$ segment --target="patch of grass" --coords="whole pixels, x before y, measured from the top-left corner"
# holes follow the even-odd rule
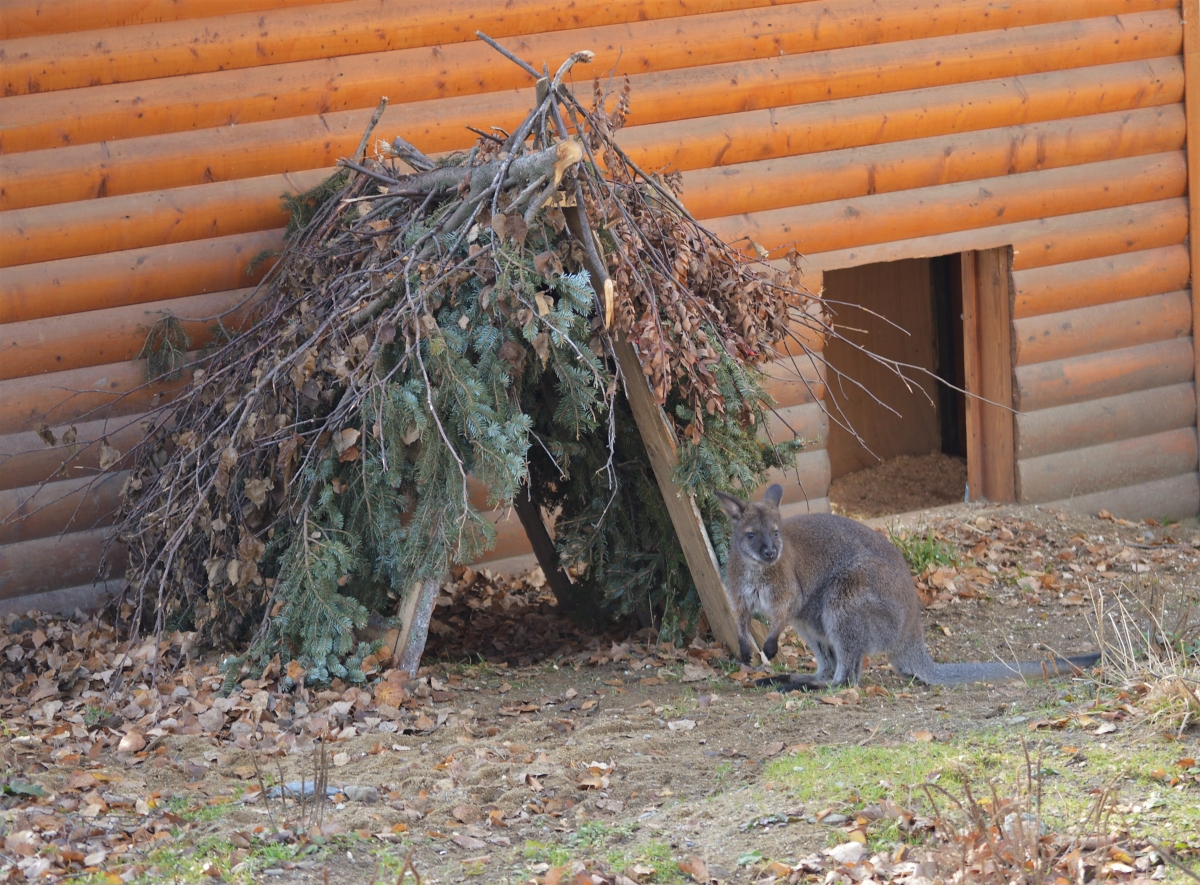
[[[547,863],[553,867],[562,866],[570,862],[573,858],[573,854],[566,847],[527,839],[522,854],[525,860],[532,863]]]
[[[689,687],[685,686],[676,699],[662,706],[662,716],[666,719],[677,719],[692,711],[698,709],[698,703],[693,690]]]
[[[679,885],[688,881],[673,858],[671,847],[662,841],[651,840],[635,851],[625,865],[626,868],[635,865],[644,865],[653,868],[654,872],[648,876],[644,877],[642,881],[657,883],[664,885]],[[618,864],[615,869],[621,869]]]
[[[958,566],[959,560],[956,551],[951,545],[928,529],[913,532],[905,531],[897,531],[893,525],[889,525],[887,530],[889,539],[901,552],[914,575],[921,575],[928,567],[947,566]]]
[[[1133,838],[1147,837],[1163,844],[1200,850],[1200,785],[1176,764],[1184,754],[1178,744],[1157,739],[1141,740],[1129,734],[1120,745],[1104,745],[1077,732],[1048,737],[1029,749],[1032,765],[1041,767],[1041,817],[1050,830],[1082,832],[1099,793],[1107,788],[1113,795],[1111,807]],[[776,760],[768,765],[761,776],[785,786],[811,813],[828,806],[847,815],[886,798],[923,815],[932,813],[922,783],[931,782],[960,798],[967,782],[978,796],[989,795],[988,782],[994,783],[1001,795],[1011,795],[1019,776],[1024,778],[1025,758],[1018,734],[996,731],[952,739],[945,743],[906,743],[888,747],[833,746],[816,748],[798,756]],[[871,825],[871,841],[900,841],[894,822],[881,821]]]

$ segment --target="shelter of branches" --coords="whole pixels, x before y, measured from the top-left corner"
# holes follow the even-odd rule
[[[308,191],[354,151],[382,94],[391,100],[376,133],[404,136],[429,155],[468,148],[480,137],[466,126],[518,124],[531,106],[531,78],[473,36],[480,29],[538,68],[586,48],[596,57],[572,73],[582,93],[613,71],[629,77],[634,102],[619,143],[643,169],[679,169],[687,209],[729,242],[747,237],[775,258],[793,246],[806,256],[809,289],[824,292],[838,323],[870,333],[796,371],[780,366],[769,386],[780,408],[775,427],[814,440],[784,477],[786,508],[826,509],[829,481],[875,455],[945,451],[967,456],[971,496],[1141,517],[1180,518],[1200,512],[1191,273],[1189,182],[1200,166],[1186,151],[1189,131],[1200,132],[1200,107],[1184,82],[1200,77],[1200,11],[1165,0],[966,0],[953,4],[886,0],[658,2],[525,0],[506,3],[243,0],[11,0],[0,24],[4,82],[0,116],[0,515],[0,539],[0,608],[70,608],[113,586],[92,583],[123,477],[121,458],[141,431],[129,418],[176,391],[182,379],[144,386],[146,334],[165,310],[181,318],[214,316],[243,299],[281,245],[286,218],[279,197]],[[855,342],[953,383],[995,406],[929,384],[929,397],[884,382],[884,369],[858,361]],[[501,525],[493,560],[529,549],[514,517]],[[182,323],[191,349],[211,341],[211,323]],[[875,390],[879,404],[836,371]]]

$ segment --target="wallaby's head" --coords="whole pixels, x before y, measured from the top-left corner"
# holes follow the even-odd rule
[[[767,489],[762,500],[758,502],[747,502],[735,496],[716,491],[723,511],[733,522],[733,533],[732,544],[741,555],[750,561],[772,566],[782,555],[781,519],[779,506],[783,493],[782,485],[774,484]]]

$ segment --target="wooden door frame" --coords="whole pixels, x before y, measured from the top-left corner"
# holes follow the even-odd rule
[[[1008,503],[1017,500],[1013,395],[1011,261],[1011,248],[1000,248],[963,252],[961,256],[962,280],[964,367],[967,394],[966,402],[968,487],[970,499]]]

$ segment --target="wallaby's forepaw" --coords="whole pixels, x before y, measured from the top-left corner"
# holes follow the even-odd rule
[[[778,642],[776,638],[768,637],[765,642],[762,649],[763,653],[768,660],[771,660],[775,658],[778,651]]]
[[[771,687],[779,691],[819,691],[829,687],[830,683],[809,674],[799,674],[791,673],[763,678],[755,680],[754,685],[762,687]]]
[[[739,658],[742,664],[750,665],[752,661],[752,647],[748,640],[742,639],[739,643]]]

